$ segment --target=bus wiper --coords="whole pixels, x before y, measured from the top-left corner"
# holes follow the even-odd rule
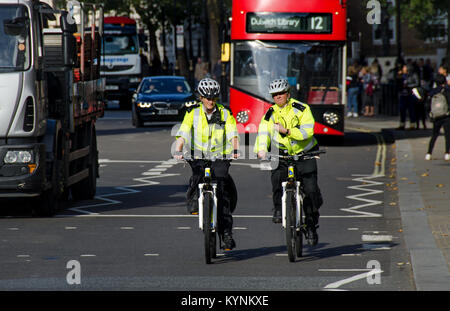
[[[278,49],[283,50],[295,50],[293,51],[297,50],[294,48],[281,46],[281,47],[277,45],[269,44],[259,40],[255,40],[253,41],[261,45],[266,48]]]

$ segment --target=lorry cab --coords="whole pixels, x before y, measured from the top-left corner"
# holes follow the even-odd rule
[[[89,4],[81,4],[78,11],[80,24],[74,19],[75,11],[53,10],[48,4],[34,0],[0,0],[0,198],[28,197],[37,199],[38,214],[47,215],[55,214],[57,208],[57,202],[64,192],[71,190],[73,197],[82,197],[81,192],[91,197],[95,192],[95,179],[99,174],[94,170],[98,165],[95,132],[95,120],[102,115],[104,107],[103,100],[104,82],[100,77],[99,67],[101,32],[103,25],[103,10]],[[92,24],[87,27],[84,22],[92,19]]]

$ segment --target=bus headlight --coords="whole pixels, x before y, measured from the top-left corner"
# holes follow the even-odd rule
[[[244,110],[242,110],[236,115],[236,119],[239,123],[244,124],[248,122],[249,120],[249,116],[248,111]]]
[[[323,116],[324,121],[329,125],[334,125],[338,123],[340,121],[339,118],[338,114],[334,112],[333,112],[328,111],[324,113]]]
[[[23,163],[28,163],[32,161],[32,151],[24,150],[12,150],[7,152],[4,158],[4,163],[8,164]]]

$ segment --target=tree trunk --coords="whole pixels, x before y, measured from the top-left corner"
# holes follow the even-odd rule
[[[148,24],[147,27],[149,32],[150,50],[150,57],[149,64],[151,67],[151,74],[160,74],[161,72],[161,59],[157,46],[157,39],[155,29],[152,25]]]
[[[447,46],[446,57],[446,61],[447,67],[450,63],[450,6],[447,10]]]
[[[217,61],[220,56],[219,35],[219,25],[220,19],[219,2],[220,0],[207,0],[207,12],[209,22],[210,52],[209,65],[209,69],[212,70]]]

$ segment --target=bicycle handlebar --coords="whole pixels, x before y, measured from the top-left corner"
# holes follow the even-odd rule
[[[323,150],[317,150],[319,151],[304,152],[294,155],[281,155],[271,154],[267,155],[266,159],[261,159],[261,161],[271,161],[273,157],[274,158],[284,159],[301,160],[305,160],[317,158],[320,158],[319,155],[327,152]]]

